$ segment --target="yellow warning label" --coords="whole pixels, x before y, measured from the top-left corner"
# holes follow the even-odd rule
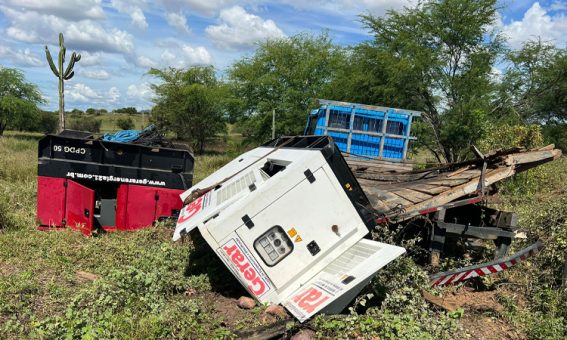
[[[288,235],[293,238],[294,237],[297,235],[297,230],[296,232],[295,228],[291,228],[291,229],[287,231]]]
[[[302,240],[302,238],[298,235],[295,240],[295,243],[301,242]]]

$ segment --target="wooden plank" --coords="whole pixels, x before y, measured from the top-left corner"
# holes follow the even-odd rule
[[[375,187],[370,187],[365,190],[370,200],[371,195],[375,200],[379,201],[387,206],[389,210],[397,207],[401,205],[405,207],[413,205],[413,203],[399,196],[387,191],[381,190]],[[372,202],[375,209],[383,208],[380,206],[374,206],[375,202]],[[375,204],[380,204],[379,202]]]
[[[458,174],[452,176],[451,179],[469,179],[480,176],[481,172],[481,170],[476,169],[474,170],[466,170]]]
[[[449,178],[455,176],[453,175],[457,175],[469,169],[470,169],[471,166],[469,165],[467,166],[466,166],[451,173],[446,176],[447,177]]]
[[[376,160],[370,159],[368,160],[350,157],[345,157],[346,162],[350,166],[358,166],[372,168],[389,168],[402,169],[413,170],[413,164],[404,162],[392,162],[380,160]]]
[[[425,184],[429,184],[452,187],[463,184],[469,181],[470,180],[464,179],[432,179],[434,180],[430,180],[424,181]]]
[[[555,149],[555,144],[550,144],[548,145],[538,149],[538,151],[550,151],[554,149]]]
[[[401,219],[413,216],[422,210],[437,207],[473,193],[479,190],[479,179],[477,179],[470,181],[458,186],[454,187],[449,190],[430,199],[414,205],[410,209],[406,209],[406,215]],[[485,177],[485,186],[488,186],[505,178],[510,177],[516,173],[511,167],[503,167],[490,172]]]
[[[537,151],[521,153],[508,155],[506,158],[506,165],[515,165],[520,164],[533,163],[542,161],[547,160],[553,160],[558,158],[562,155],[560,150],[552,150],[548,151],[544,150],[545,151]]]
[[[417,191],[425,193],[431,195],[435,195],[443,192],[449,189],[450,189],[450,187],[437,185],[433,185],[420,183],[410,183],[405,187],[416,191]]]
[[[431,198],[432,196],[430,195],[404,188],[405,189],[399,189],[391,192],[405,199],[410,201],[415,204]]]

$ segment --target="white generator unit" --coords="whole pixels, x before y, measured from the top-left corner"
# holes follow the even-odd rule
[[[173,239],[177,240],[197,227],[207,242],[252,296],[262,303],[281,304],[302,323],[317,312],[329,314],[341,312],[369,282],[379,269],[404,253],[405,249],[364,238],[375,225],[369,202],[331,138],[327,136],[303,136],[299,137],[282,137],[243,154],[182,194],[182,200],[192,200],[181,210]]]

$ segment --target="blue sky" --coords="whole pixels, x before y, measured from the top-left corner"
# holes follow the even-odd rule
[[[348,45],[371,39],[358,20],[359,13],[382,15],[389,9],[397,9],[415,4],[418,0],[286,0],[280,1],[258,0],[71,0],[0,0],[0,66],[19,68],[25,73],[27,80],[38,85],[47,102],[45,108],[55,110],[57,106],[57,81],[47,66],[43,46],[47,43],[53,55],[57,55],[58,32],[64,32],[68,58],[72,51],[81,52],[82,59],[76,66],[75,77],[66,83],[66,109],[91,107],[111,109],[128,106],[144,109],[150,108],[152,95],[149,84],[155,80],[145,74],[150,67],[187,67],[193,65],[214,65],[220,73],[234,61],[253,52],[256,42],[271,38],[290,36],[300,32],[318,33],[327,29],[335,42],[342,45]],[[535,1],[501,0],[499,18],[495,27],[508,36],[511,48],[518,48],[524,41],[540,37],[562,48],[567,45],[567,1],[549,0]]]

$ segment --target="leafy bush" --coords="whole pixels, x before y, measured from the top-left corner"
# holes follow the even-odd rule
[[[100,132],[101,120],[92,117],[83,117],[75,119],[71,119],[67,125],[67,128],[74,130],[83,131],[87,131],[92,133],[96,133]]]
[[[567,124],[548,124],[543,127],[543,132],[545,139],[546,143],[552,143],[556,145],[556,147],[561,149],[565,153],[567,153]]]
[[[528,240],[517,240],[511,245],[519,249],[539,239],[545,246],[541,253],[520,264],[520,268],[504,272],[507,279],[517,286],[516,293],[526,297],[528,303],[526,308],[511,309],[507,317],[518,324],[531,338],[565,338],[567,334],[567,289],[561,286],[562,272],[567,250],[567,198],[564,184],[567,180],[567,158],[564,157],[556,161],[531,170],[518,179],[513,179],[504,183],[501,198],[502,202],[497,208],[518,212],[520,219],[519,224],[528,236]]]
[[[37,131],[42,132],[47,134],[56,132],[58,125],[58,115],[55,113],[47,111],[41,111],[38,118],[37,125],[33,131]]]
[[[543,138],[541,126],[537,125],[527,125],[491,124],[485,128],[487,130],[484,138],[480,140],[479,145],[478,145],[482,152],[489,152],[498,149],[504,149],[516,147],[524,147],[528,149],[538,147],[543,145]]]
[[[123,130],[130,130],[134,128],[134,123],[131,117],[125,117],[123,118],[119,118],[116,123],[119,128]]]

